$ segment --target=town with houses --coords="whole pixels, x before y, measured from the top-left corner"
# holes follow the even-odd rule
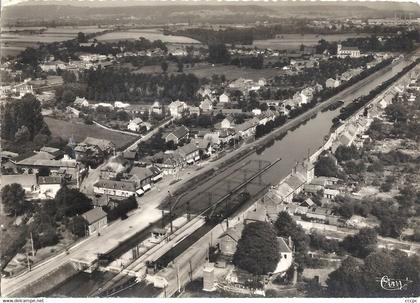
[[[142,37],[140,32],[135,39],[100,40],[101,35],[118,34],[130,25],[106,26],[107,32],[85,32],[77,27],[70,40],[36,44],[13,56],[2,56],[0,69],[1,145],[1,295],[7,297],[368,297],[418,297],[420,281],[420,145],[419,9],[410,13],[396,13],[386,18],[316,18],[295,24],[306,34],[327,33],[313,43],[298,43],[294,49],[285,47],[290,24],[278,25],[257,21],[253,26],[254,45],[240,42],[249,39],[249,26],[167,23],[162,36],[195,40],[200,42],[165,42]],[[390,276],[412,282],[399,293],[388,292],[369,279],[373,276]],[[276,43],[271,46],[255,38],[264,29]],[[328,40],[328,35],[354,33],[354,37]],[[20,31],[19,26],[11,23],[8,27]]]

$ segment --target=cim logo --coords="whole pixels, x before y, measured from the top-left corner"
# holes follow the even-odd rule
[[[412,281],[407,278],[405,280],[399,279],[394,279],[390,278],[387,276],[383,276],[380,280],[380,284],[381,288],[385,290],[392,291],[405,290],[407,287]]]

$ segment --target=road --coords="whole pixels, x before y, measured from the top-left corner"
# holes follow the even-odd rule
[[[219,166],[225,161],[234,157],[246,149],[259,146],[269,138],[275,137],[293,127],[332,103],[349,95],[358,95],[364,90],[369,90],[372,85],[373,80],[379,79],[386,75],[387,78],[391,77],[397,71],[381,70],[340,93],[334,97],[319,105],[302,115],[288,122],[280,128],[265,137],[243,146],[222,158],[208,164],[200,170],[193,172],[182,180],[160,191],[154,190],[142,197],[141,208],[132,213],[126,220],[115,222],[102,231],[100,237],[94,235],[79,243],[74,247],[69,250],[69,254],[62,253],[39,264],[33,268],[31,272],[24,273],[16,277],[8,278],[3,278],[1,287],[3,296],[12,296],[14,292],[37,280],[54,269],[73,259],[81,259],[90,260],[96,257],[98,253],[104,253],[124,239],[125,239],[147,227],[149,223],[159,220],[161,216],[161,212],[157,208],[161,202],[167,195],[167,188],[173,192],[181,185],[197,175]],[[218,180],[219,178],[217,174],[212,180]],[[278,175],[285,173],[277,171]],[[203,190],[197,187],[196,191]],[[148,140],[144,136],[142,140]],[[399,61],[398,65],[403,64]],[[132,145],[136,146],[137,142]],[[149,133],[149,137],[153,135]],[[88,178],[92,178],[90,174]]]
[[[84,193],[89,196],[93,196],[94,194],[93,190],[93,186],[100,178],[100,172],[102,168],[106,167],[109,162],[113,159],[112,155],[109,159],[94,169],[90,169],[87,177],[83,180],[81,184],[80,191]],[[137,140],[124,150],[123,152],[134,150],[136,150],[139,143],[149,140],[152,136],[159,132],[160,129],[166,126],[171,123],[173,119],[171,118],[170,120],[166,121]]]

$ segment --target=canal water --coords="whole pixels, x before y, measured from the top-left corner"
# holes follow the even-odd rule
[[[235,171],[244,163],[254,163],[259,160],[273,162],[279,158],[282,160],[264,173],[263,177],[263,183],[272,185],[276,184],[290,173],[297,161],[302,161],[310,154],[314,153],[319,147],[323,145],[325,138],[329,134],[333,124],[332,120],[339,114],[340,108],[330,111],[318,112],[318,114],[296,128],[282,135],[269,146],[263,147],[257,152],[250,155],[245,159],[229,168],[226,174],[230,171]],[[103,281],[113,275],[110,274],[96,273],[92,275],[81,273],[67,280],[63,285],[56,288],[49,293],[50,296],[88,296],[88,289],[93,290],[97,289],[102,286]],[[400,64],[373,78],[362,80],[365,84],[362,88],[354,89],[343,95],[334,99],[344,101],[344,106],[360,96],[368,94],[371,90],[384,81],[388,79],[402,69],[407,64]],[[126,291],[121,292],[118,296],[125,297],[144,297],[144,286],[135,286]],[[199,187],[191,191],[191,194],[202,192],[203,188]],[[218,182],[227,176],[216,177],[210,182]],[[207,188],[209,184],[204,184],[203,187]],[[85,291],[81,292],[79,286]],[[194,195],[189,198],[194,199]]]

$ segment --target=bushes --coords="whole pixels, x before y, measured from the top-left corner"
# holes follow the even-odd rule
[[[374,229],[364,228],[354,235],[346,236],[342,242],[341,241],[341,246],[347,251],[356,257],[364,258],[368,255],[375,250],[377,241],[377,233]]]
[[[365,258],[364,262],[360,262],[354,258],[350,257],[344,260],[339,268],[330,274],[327,281],[327,295],[333,297],[372,297],[376,298],[393,297],[418,297],[420,293],[419,283],[420,259],[418,255],[408,256],[400,251],[396,250],[382,250],[371,254]],[[408,284],[399,291],[389,291],[379,287],[377,279],[384,276],[392,277],[394,279],[409,280],[413,282]]]
[[[349,146],[340,145],[335,152],[335,154],[334,154],[336,158],[339,162],[351,160],[355,159],[359,159],[360,157],[359,151],[358,151],[357,147],[353,145]]]
[[[327,253],[337,253],[341,252],[341,247],[340,249],[339,241],[336,239],[327,239],[325,236],[315,232],[313,232],[310,236],[310,247],[317,250],[322,250],[326,252]]]
[[[336,164],[336,161],[330,156],[326,156],[324,157],[320,157],[315,164],[315,175],[320,176],[333,177],[337,177],[338,175],[338,168]]]
[[[57,215],[59,219],[64,216],[69,217],[86,212],[92,208],[92,201],[84,194],[80,192],[76,189],[71,189],[64,186],[57,192],[55,199],[55,205],[57,209]]]
[[[123,219],[127,218],[126,214],[131,210],[138,208],[138,204],[135,197],[134,196],[130,196],[129,198],[116,202],[119,204],[117,206],[111,209],[107,208],[103,209],[107,212],[108,220],[111,221],[115,220],[119,218]]]

